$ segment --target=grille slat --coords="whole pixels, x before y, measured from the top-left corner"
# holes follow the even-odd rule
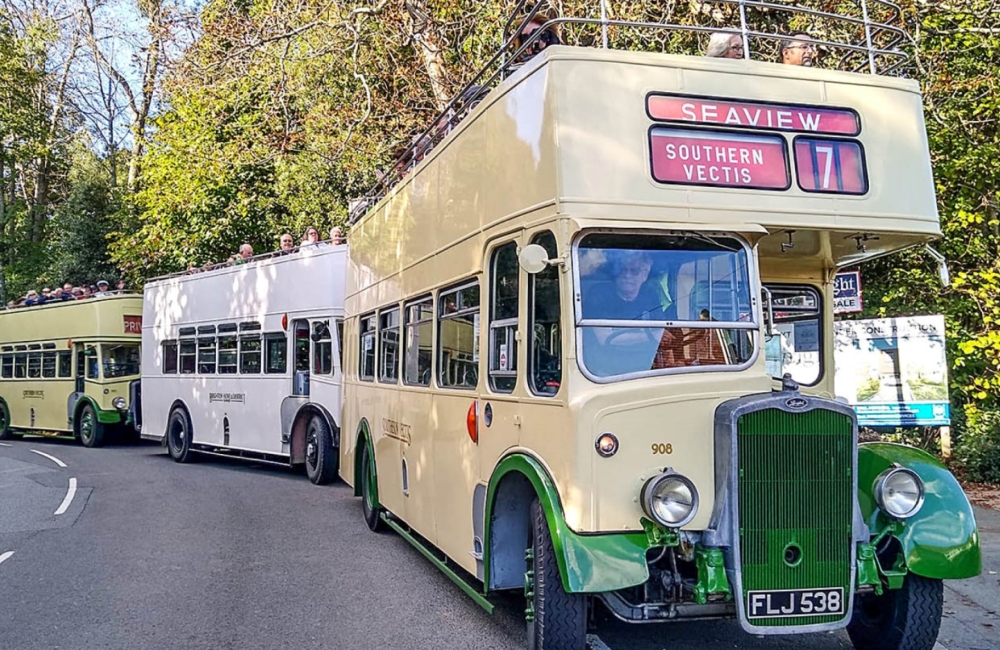
[[[791,413],[772,408],[741,415],[737,423],[740,553],[744,601],[748,591],[842,587],[845,601],[849,600],[852,550],[853,452],[854,438],[852,418],[837,412],[817,409],[800,413]],[[845,616],[837,615],[757,619],[751,621],[753,625],[783,627],[836,622]],[[801,563],[793,567],[785,563],[785,549],[790,544],[796,544],[802,551]]]

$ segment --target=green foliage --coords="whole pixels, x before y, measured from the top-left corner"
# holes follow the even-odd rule
[[[1000,483],[1000,413],[996,410],[981,410],[970,404],[965,410],[962,426],[962,434],[955,450],[955,456],[960,462],[967,478],[973,481],[989,483]]]

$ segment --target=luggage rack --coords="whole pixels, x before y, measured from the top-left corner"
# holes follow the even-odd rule
[[[473,110],[489,91],[524,63],[520,59],[547,30],[565,28],[568,33],[565,44],[606,49],[626,49],[640,39],[621,37],[629,29],[660,31],[694,38],[694,43],[682,44],[674,54],[701,55],[696,37],[717,33],[737,35],[742,39],[745,60],[754,60],[754,44],[760,45],[756,51],[773,60],[776,51],[780,57],[780,41],[789,39],[791,34],[812,31],[811,26],[803,29],[797,25],[818,23],[827,31],[835,31],[831,37],[809,39],[825,54],[840,55],[835,68],[852,72],[888,75],[898,74],[910,61],[910,54],[900,47],[913,41],[904,29],[901,6],[888,0],[851,0],[855,13],[835,13],[821,9],[824,0],[783,1],[779,0],[714,0],[701,4],[731,14],[735,26],[704,25],[622,20],[610,17],[613,4],[610,0],[599,0],[600,16],[560,16],[547,21],[517,46],[517,35],[546,5],[540,2],[525,12],[528,0],[518,0],[504,27],[500,49],[444,108],[425,130],[415,136],[373,188],[361,198],[350,201],[348,223],[354,224],[373,207]],[[516,16],[523,13],[523,17],[512,31]]]

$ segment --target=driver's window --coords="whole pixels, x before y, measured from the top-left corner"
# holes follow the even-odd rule
[[[490,343],[489,376],[491,390],[500,393],[513,393],[517,379],[517,343],[519,276],[519,268],[516,242],[511,242],[498,247],[493,253],[491,266]]]
[[[821,326],[822,304],[819,291],[810,286],[776,285],[766,285],[771,293],[774,322],[773,335],[765,338],[765,353],[768,372],[776,379],[788,374],[799,384],[808,386],[817,384],[822,375],[822,330]]]
[[[541,272],[529,276],[528,284],[529,306],[529,365],[530,387],[535,395],[552,396],[557,393],[561,384],[561,308],[559,282],[559,266],[549,265]],[[558,256],[555,236],[547,231],[537,234],[530,243],[542,246],[551,260]]]
[[[86,360],[86,375],[88,379],[99,379],[99,360],[96,347],[87,347],[84,353]]]
[[[332,337],[328,321],[317,321],[312,323],[313,357],[313,375],[330,375],[333,371]]]

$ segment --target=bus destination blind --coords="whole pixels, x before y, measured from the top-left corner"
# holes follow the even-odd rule
[[[796,137],[794,143],[796,174],[800,188],[807,192],[847,194],[859,195],[868,192],[868,182],[862,146],[856,141],[803,137]]]
[[[763,135],[733,132],[714,132],[662,127],[655,127],[650,130],[651,169],[653,178],[660,183],[773,190],[787,190],[791,184],[784,137],[774,135]]]
[[[860,119],[852,109],[826,108],[704,98],[680,95],[650,94],[647,98],[647,113],[652,120],[664,122],[682,122],[730,127],[853,136],[861,132]]]

